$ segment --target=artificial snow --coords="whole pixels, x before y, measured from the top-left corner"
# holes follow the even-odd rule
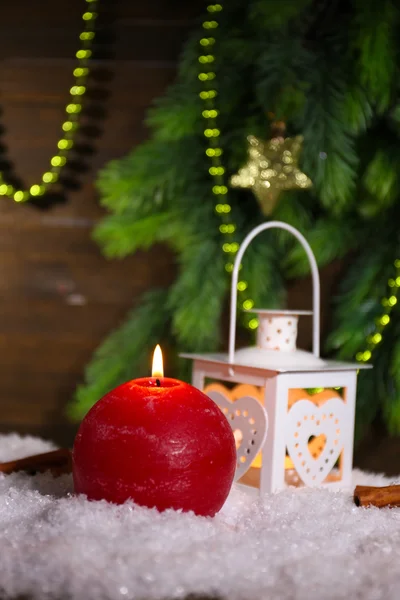
[[[260,499],[235,485],[221,512],[213,519],[172,511],[162,513],[127,503],[121,506],[87,500],[73,495],[71,475],[54,479],[48,474],[31,476],[20,473],[7,476],[0,474],[0,598],[16,597],[99,600],[130,599],[152,600],[182,598],[191,594],[233,600],[276,598],[280,600],[328,600],[333,599],[400,600],[400,509],[357,508],[352,501],[352,491],[332,492],[325,489],[289,489]],[[0,436],[0,462],[53,449],[53,445],[38,439],[13,435]],[[354,484],[384,485],[391,482],[386,477],[354,471]]]

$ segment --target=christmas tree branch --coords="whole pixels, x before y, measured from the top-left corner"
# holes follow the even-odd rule
[[[151,353],[157,343],[168,337],[168,323],[170,319],[170,314],[167,309],[167,290],[154,290],[144,296],[138,307],[132,310],[125,321],[117,330],[110,334],[96,352],[85,373],[85,385],[79,386],[76,395],[75,402],[69,406],[69,416],[75,420],[81,419],[95,402],[117,385],[134,378],[150,372],[151,362]]]

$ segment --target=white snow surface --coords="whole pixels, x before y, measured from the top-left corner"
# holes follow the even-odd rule
[[[333,492],[326,489],[288,489],[261,499],[248,494],[239,486],[235,486],[221,512],[213,519],[172,511],[160,513],[156,510],[139,507],[130,502],[120,506],[99,502],[89,502],[82,496],[74,497],[70,475],[54,479],[50,475],[0,474],[0,597],[6,599],[15,597],[99,600],[130,599],[150,600],[183,598],[191,594],[233,600],[317,600],[325,599],[400,600],[400,509],[357,508],[352,501],[352,490]],[[0,462],[52,449],[53,445],[40,439],[13,434],[0,436]],[[354,471],[354,484],[384,485],[391,482],[383,476]]]

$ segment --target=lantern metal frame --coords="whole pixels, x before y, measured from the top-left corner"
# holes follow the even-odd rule
[[[243,242],[236,257],[232,275],[229,344],[228,354],[219,353],[199,354],[181,354],[182,357],[193,360],[193,371],[192,384],[207,393],[206,379],[230,384],[244,384],[259,389],[257,395],[246,394],[242,410],[229,410],[229,391],[209,394],[229,417],[232,429],[237,432],[238,421],[251,412],[253,402],[262,403],[266,418],[259,418],[251,431],[255,432],[252,438],[246,429],[249,459],[246,465],[246,455],[238,449],[238,472],[244,480],[246,470],[255,471],[251,467],[254,457],[250,443],[262,451],[262,466],[256,472],[259,477],[247,477],[250,484],[260,488],[261,493],[273,492],[283,488],[288,482],[288,461],[293,467],[289,483],[311,486],[326,485],[333,488],[348,487],[351,483],[357,374],[359,368],[372,368],[370,365],[320,359],[320,282],[317,264],[311,248],[304,236],[295,228],[283,222],[272,221],[260,225],[250,232]],[[274,228],[287,230],[302,244],[310,263],[313,285],[313,360],[308,364],[303,364],[263,366],[253,364],[236,350],[236,320],[238,275],[243,256],[251,241],[262,232]],[[321,438],[321,448],[316,456],[311,456],[309,449],[309,439]],[[322,400],[305,392],[309,388],[329,389]],[[290,391],[296,391],[296,400],[289,406]],[[333,388],[344,390],[342,397]]]

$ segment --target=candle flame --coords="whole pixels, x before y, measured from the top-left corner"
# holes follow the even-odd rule
[[[163,377],[164,375],[163,362],[162,352],[160,346],[161,345],[157,345],[154,351],[153,357],[152,370],[152,376],[155,377]]]

